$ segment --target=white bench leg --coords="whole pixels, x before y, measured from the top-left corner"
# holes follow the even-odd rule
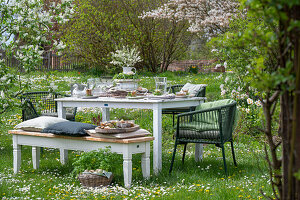
[[[68,150],[60,148],[60,161],[62,165],[66,164],[68,161]]]
[[[129,149],[130,148],[128,144],[124,144],[123,147],[123,169],[124,183],[125,187],[130,188],[132,179],[132,154]]]
[[[17,141],[18,139],[16,135],[13,135],[13,162],[14,172],[15,174],[19,172],[21,164],[21,145],[18,145]]]
[[[38,169],[39,168],[40,154],[40,147],[32,146],[32,157],[33,167],[34,169]]]
[[[150,177],[150,142],[146,142],[145,151],[146,152],[142,154],[142,161],[141,159],[142,171],[143,177],[147,179]]]
[[[195,161],[197,162],[202,160],[203,158],[203,144],[196,143],[195,146]]]

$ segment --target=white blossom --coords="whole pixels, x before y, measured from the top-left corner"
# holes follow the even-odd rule
[[[176,21],[188,20],[190,24],[189,31],[192,32],[204,32],[207,36],[216,35],[217,33],[224,32],[227,28],[231,19],[246,13],[239,10],[239,5],[238,1],[234,0],[225,0],[221,1],[217,0],[169,0],[168,2],[155,10],[145,12],[139,17],[144,18],[149,17],[158,19],[162,19],[164,18]]]
[[[258,101],[255,101],[255,105],[259,107],[262,105],[260,100],[256,100]]]
[[[56,24],[59,25],[64,19],[70,16],[69,10],[71,10],[73,6],[71,2],[66,0],[61,3],[56,3],[56,6],[45,9],[44,1],[36,0],[0,0],[1,25],[0,28],[2,34],[0,36],[0,48],[4,51],[6,55],[13,55],[19,62],[26,72],[29,71],[34,70],[35,66],[40,65],[44,51],[41,44],[46,44],[54,39],[50,37],[55,35],[53,32],[53,28]],[[5,62],[0,62],[0,95],[1,97],[5,96],[5,99],[1,99],[0,104],[0,113],[4,112],[6,108],[11,107],[19,103],[14,99],[17,92],[22,90],[23,85],[30,82],[30,80],[19,80],[16,74],[11,73]],[[63,43],[58,43],[60,48],[64,48],[65,47]],[[23,82],[19,85],[18,81]],[[13,38],[17,35],[16,39]]]
[[[253,104],[253,100],[250,98],[248,98],[247,101],[248,104],[251,105]]]
[[[226,94],[226,90],[221,90],[221,96],[224,96]]]
[[[123,48],[119,50],[116,50],[116,52],[112,52],[111,55],[112,60],[110,63],[114,65],[118,65],[122,67],[131,67],[135,65],[137,63],[142,61],[141,57],[139,55],[139,51],[134,47],[130,49],[129,47],[125,46],[123,46]]]
[[[229,67],[228,66],[226,60],[223,65],[224,65],[225,68]]]

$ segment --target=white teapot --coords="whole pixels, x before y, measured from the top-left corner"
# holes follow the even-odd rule
[[[135,74],[136,72],[136,68],[132,67],[122,67],[123,69],[123,73],[126,74]],[[134,72],[132,71],[134,68]]]

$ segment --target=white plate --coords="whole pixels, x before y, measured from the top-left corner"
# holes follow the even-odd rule
[[[189,96],[184,95],[186,96],[175,96],[175,98],[187,98]]]
[[[173,96],[169,95],[159,95],[155,96],[156,95],[152,96],[148,96],[147,98],[152,99],[173,99],[176,97],[172,95]]]
[[[94,99],[99,97],[97,96],[86,96],[82,97],[82,99]]]
[[[126,98],[131,99],[143,99],[147,97],[145,96],[141,96],[131,97],[129,96]]]

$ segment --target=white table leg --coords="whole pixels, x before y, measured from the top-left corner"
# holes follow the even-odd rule
[[[57,102],[58,113],[58,117],[61,118],[66,119],[66,109],[67,108],[63,107],[63,103],[61,102]],[[63,165],[66,164],[68,157],[68,151],[63,149],[60,149],[60,161]]]
[[[142,171],[143,177],[147,179],[150,177],[150,142],[146,142],[145,151],[146,152],[142,154],[142,161],[141,159]]]
[[[158,174],[159,172],[162,168],[162,113],[161,104],[153,104],[153,135],[155,139],[154,138],[153,145],[153,169],[155,174]]]
[[[66,164],[68,161],[68,150],[60,148],[60,161],[62,165]]]
[[[13,164],[14,172],[15,174],[19,172],[21,164],[21,145],[18,145],[18,139],[16,135],[13,135]]]
[[[110,115],[109,108],[103,107],[102,107],[102,120],[103,122],[111,120],[110,119]]]
[[[63,103],[61,102],[57,102],[57,106],[58,116],[60,118],[66,119],[66,109],[67,108],[63,107]]]
[[[130,188],[132,179],[132,155],[129,149],[129,145],[124,144],[123,147],[123,172],[124,180],[124,184],[126,188]]]
[[[196,143],[195,146],[195,161],[197,162],[202,160],[203,158],[203,144]]]
[[[39,168],[40,154],[40,147],[32,146],[32,157],[33,167],[34,169],[38,169]]]

